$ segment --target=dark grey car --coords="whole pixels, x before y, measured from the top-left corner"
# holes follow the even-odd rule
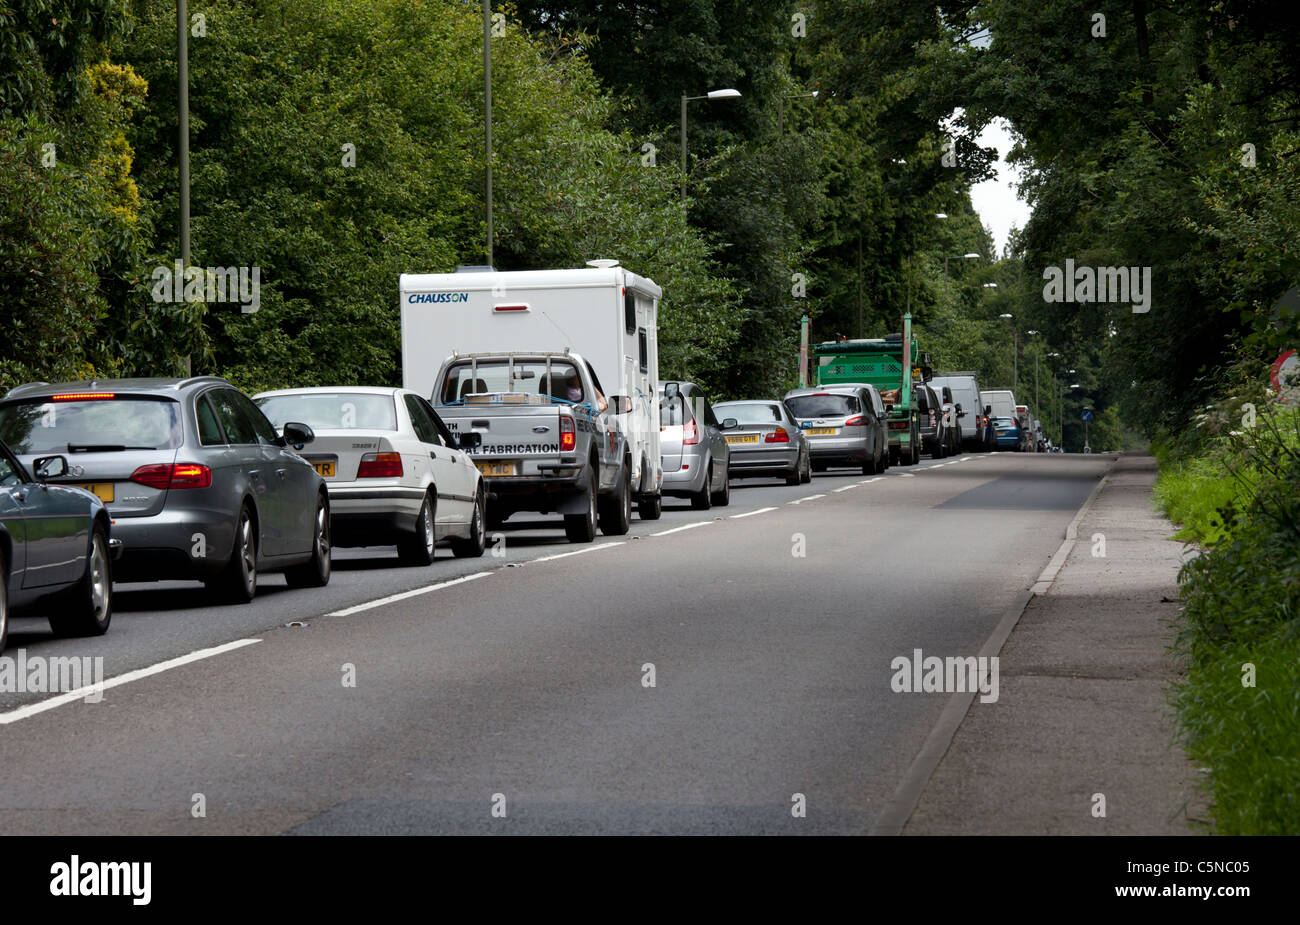
[[[774,475],[784,477],[790,486],[811,481],[811,460],[807,439],[787,407],[780,401],[741,401],[719,403],[714,410],[726,420],[734,419],[738,425],[725,431],[725,437],[730,449],[730,472],[736,476]]]
[[[290,586],[323,586],[330,578],[330,528],[328,498],[323,480],[295,450],[314,439],[309,427],[287,423],[282,438],[252,401],[223,378],[195,377],[186,379],[138,379],[26,385],[11,390],[0,403],[0,436],[27,465],[40,456],[66,455],[68,471],[49,481],[80,486],[98,496],[105,505],[123,549],[113,577],[118,581],[190,579],[203,581],[226,601],[247,602],[255,596],[258,571],[284,571]]]
[[[884,471],[889,465],[887,413],[877,388],[869,384],[838,384],[790,390],[783,401],[799,423],[809,441],[813,471],[822,471],[832,465],[860,466],[863,474],[876,474]]]

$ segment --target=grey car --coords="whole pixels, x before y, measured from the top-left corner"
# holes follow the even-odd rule
[[[715,406],[715,411],[726,420],[735,419],[737,426],[726,430],[725,437],[730,449],[730,472],[736,476],[753,476],[770,475],[784,477],[790,486],[811,481],[811,461],[807,438],[787,407],[780,400],[724,401]]]
[[[693,509],[706,510],[714,505],[725,506],[730,502],[729,447],[723,435],[724,424],[719,422],[713,408],[699,386],[690,382],[672,382],[661,385],[659,392],[660,412],[660,438],[664,496],[690,497]],[[733,427],[735,422],[723,422]]]
[[[67,459],[59,454],[37,460],[34,478],[6,446],[0,443],[0,653],[5,649],[10,613],[45,615],[55,633],[62,636],[92,636],[106,633],[112,616],[111,557],[119,544],[110,538],[111,522],[102,502],[85,490],[48,484],[47,479],[65,472]]]
[[[118,581],[179,579],[202,580],[223,600],[246,603],[255,596],[258,571],[283,571],[290,586],[324,586],[330,578],[330,514],[324,481],[296,450],[315,439],[307,425],[287,423],[282,438],[252,401],[224,379],[204,376],[181,379],[130,379],[19,386],[0,399],[0,436],[26,465],[52,453],[67,456],[67,471],[48,481],[84,487],[103,501],[123,548],[113,578]]]
[[[869,384],[840,384],[791,390],[783,400],[808,437],[813,471],[822,471],[832,465],[860,467],[865,475],[883,472],[889,465],[887,415],[879,390]]]

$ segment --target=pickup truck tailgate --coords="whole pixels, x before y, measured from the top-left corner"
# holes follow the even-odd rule
[[[561,455],[561,415],[570,420],[574,419],[567,411],[555,406],[494,404],[469,406],[441,406],[438,413],[454,433],[473,431],[482,434],[482,445],[472,455],[477,466],[488,477],[533,477],[553,474],[542,466],[555,466]],[[573,453],[571,448],[563,453]]]

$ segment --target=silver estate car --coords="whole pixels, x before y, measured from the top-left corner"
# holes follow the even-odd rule
[[[767,475],[784,477],[790,486],[811,481],[811,461],[807,438],[787,407],[780,401],[763,400],[745,401],[720,402],[714,409],[726,419],[735,419],[737,427],[726,430],[725,438],[730,447],[730,472],[737,477]]]
[[[879,391],[871,384],[841,384],[791,390],[785,397],[785,403],[808,437],[813,471],[822,471],[832,465],[861,467],[863,474],[878,474],[889,466],[887,416]]]
[[[123,543],[113,580],[201,579],[223,600],[246,603],[255,596],[258,571],[283,571],[290,586],[325,586],[331,574],[329,501],[323,479],[296,450],[315,439],[306,424],[286,423],[283,438],[251,400],[223,378],[193,377],[185,379],[132,379],[25,385],[11,390],[0,402],[0,437],[27,467],[43,456],[65,455],[68,471],[46,481],[83,487],[101,499],[112,521],[112,536]]]
[[[693,509],[706,510],[714,505],[725,506],[730,502],[729,447],[721,432],[736,422],[719,422],[712,407],[699,386],[689,382],[661,384],[659,393],[661,428],[660,441],[663,472],[662,492],[666,496],[690,497]]]

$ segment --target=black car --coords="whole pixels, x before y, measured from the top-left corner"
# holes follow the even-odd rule
[[[0,442],[0,652],[6,643],[10,613],[45,615],[55,633],[62,636],[95,636],[107,632],[112,614],[112,559],[117,546],[110,538],[111,523],[104,505],[95,495],[79,488],[49,484],[44,480],[64,476],[68,470],[67,458],[61,455],[42,457],[33,464],[34,479],[6,445]]]

